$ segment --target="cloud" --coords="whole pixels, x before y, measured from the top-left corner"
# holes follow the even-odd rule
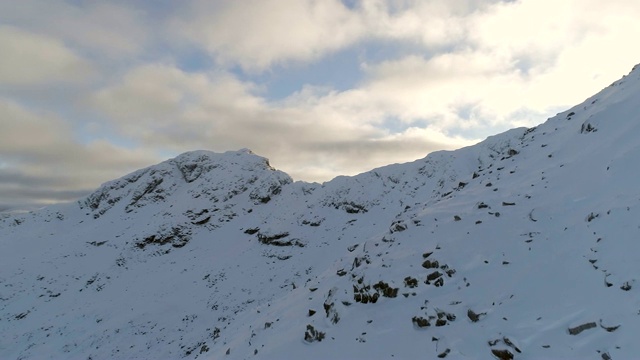
[[[122,56],[133,56],[138,54],[146,48],[151,37],[150,32],[150,24],[146,17],[147,11],[135,9],[132,5],[113,2],[73,2],[57,0],[21,0],[0,2],[0,19],[5,23],[24,28],[62,40],[69,46],[97,55],[96,59],[102,57],[123,60]]]
[[[86,103],[100,113],[110,117],[122,135],[131,138],[147,147],[172,149],[175,153],[200,148],[218,151],[246,147],[261,155],[271,158],[273,164],[288,172],[297,179],[312,180],[327,180],[339,174],[355,174],[387,163],[419,158],[436,149],[449,149],[470,144],[469,140],[447,136],[433,129],[406,128],[392,133],[381,125],[382,117],[394,114],[382,111],[378,114],[367,109],[373,103],[362,100],[357,94],[360,90],[338,92],[315,88],[306,88],[279,102],[269,102],[258,95],[262,90],[254,84],[240,81],[230,73],[189,73],[167,64],[135,68],[113,83],[89,96]]]
[[[105,181],[161,160],[156,154],[168,156],[195,149],[222,151],[248,147],[300,180],[327,180],[339,174],[353,174],[386,164],[418,159],[435,150],[457,148],[515,126],[533,126],[561,109],[576,104],[618,78],[640,59],[640,47],[632,46],[640,35],[640,3],[624,0],[597,2],[593,0],[429,0],[282,0],[216,1],[194,0],[167,3],[26,0],[0,3],[0,45],[3,55],[0,59],[0,209],[23,202],[37,204],[68,199]],[[293,84],[286,71],[294,67],[299,75],[322,67],[321,62],[335,54],[327,82]],[[352,79],[359,79],[348,87],[331,87],[331,79],[342,76],[340,64],[348,55]],[[287,95],[277,86],[287,83]]]
[[[464,38],[468,31],[466,20],[470,15],[484,11],[501,0],[444,0],[416,1],[362,0],[354,2],[351,8],[338,0],[253,0],[241,2],[226,0],[215,1],[195,0],[178,16],[171,21],[171,27],[191,42],[206,49],[221,64],[227,66],[239,65],[249,71],[264,71],[275,65],[287,65],[292,62],[303,63],[318,60],[332,53],[357,43],[383,41],[399,41],[419,47],[435,48],[450,46]]]
[[[103,140],[96,140],[86,144],[78,142],[73,136],[73,131],[69,123],[51,115],[35,113],[8,99],[0,98],[0,116],[3,120],[0,136],[0,153],[2,157],[0,161],[0,207],[13,208],[21,205],[38,206],[49,203],[72,200],[94,188],[100,183],[156,162],[160,159],[148,150],[121,148]]]
[[[91,65],[68,48],[58,39],[25,31],[11,26],[0,26],[0,47],[2,51],[0,58],[0,86],[6,87],[11,86],[18,86],[39,85],[57,82],[74,82],[83,81],[91,72]]]
[[[363,25],[357,15],[338,0],[253,0],[240,2],[228,0],[215,1],[197,0],[190,4],[189,9],[183,17],[174,21],[173,26],[187,38],[208,50],[221,63],[239,64],[249,70],[263,70],[274,64],[290,61],[306,61],[318,59],[327,53],[337,50],[353,43],[364,31]]]
[[[415,0],[399,1],[377,0],[361,0],[359,4],[359,11],[366,24],[368,39],[401,40],[419,44],[428,48],[433,48],[449,46],[464,39],[467,35],[468,31],[466,20],[470,15],[484,11],[501,0],[439,0],[423,1]]]
[[[499,55],[511,62],[510,71],[520,74],[522,80],[516,84],[519,88],[517,92],[501,92],[520,96],[512,102],[520,101],[522,105],[540,111],[548,107],[569,106],[581,101],[620,77],[622,69],[630,69],[640,59],[640,49],[631,45],[640,35],[640,28],[636,20],[640,14],[640,3],[617,0],[604,3],[595,1],[566,0],[559,2],[522,0],[514,2],[500,4],[481,14],[477,14],[470,20],[471,36],[468,41],[475,51]],[[501,93],[491,93],[494,100]]]

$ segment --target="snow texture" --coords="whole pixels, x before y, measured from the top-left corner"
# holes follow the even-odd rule
[[[514,129],[465,149],[437,152],[413,163],[391,165],[352,177],[340,177],[323,184],[296,182],[248,150],[220,154],[204,151],[191,152],[104,184],[82,201],[0,218],[0,358],[5,359],[339,359],[553,359],[631,359],[640,352],[640,303],[638,277],[640,273],[640,190],[638,186],[640,153],[640,68],[584,102],[552,118],[538,127]]]

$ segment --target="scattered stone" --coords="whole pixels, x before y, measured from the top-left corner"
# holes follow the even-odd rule
[[[409,276],[405,278],[404,281],[405,286],[410,288],[414,288],[418,286],[418,280]]]
[[[390,228],[390,232],[392,233],[397,232],[401,232],[407,229],[407,225],[406,225],[402,220],[393,222]]]
[[[197,225],[203,225],[209,222],[211,218],[211,216],[207,216],[202,219],[194,221],[192,221],[192,224]]]
[[[429,327],[430,325],[429,321],[426,319],[422,317],[419,317],[415,316],[412,318],[412,322],[420,328]]]
[[[619,288],[625,291],[629,291],[632,288],[630,284],[628,283],[630,282],[626,282]]]
[[[450,353],[450,349],[447,348],[445,351],[437,355],[438,358],[444,358]]]
[[[454,221],[458,221],[462,220],[460,216],[456,215],[454,217]]]
[[[485,313],[480,313],[478,314],[473,311],[474,310],[469,309],[467,313],[468,318],[473,322],[477,322],[480,320],[480,316],[483,316],[487,314]]]
[[[569,334],[572,335],[577,335],[586,330],[591,329],[597,327],[597,326],[595,322],[588,322],[590,323],[585,323],[576,327],[570,328],[568,330]]]
[[[514,349],[517,353],[521,353],[521,350],[516,346],[513,343],[509,338],[505,337],[503,337],[503,340],[506,345],[509,346]]]
[[[90,241],[92,242],[87,242],[88,244],[98,247],[104,245],[104,244],[108,242],[107,241],[103,241],[99,242],[95,241]]]
[[[433,261],[427,260],[423,262],[422,267],[426,268],[427,269],[435,268],[439,268],[439,264],[438,261]]]
[[[442,272],[441,274],[439,271],[435,271],[433,272],[427,276],[426,282],[424,283],[429,284],[430,284],[430,282],[437,279],[442,276]]]
[[[501,360],[512,360],[514,359],[514,355],[508,350],[504,350],[492,349],[492,354],[497,358]]]
[[[456,272],[456,270],[454,269],[449,269],[445,271],[447,272],[445,273],[449,276],[447,277],[452,277]]]
[[[279,234],[269,235],[271,236],[258,233],[258,240],[263,244],[267,245],[271,245],[281,247],[292,246],[303,247],[306,245],[298,239],[281,240],[289,236],[289,232],[284,232]]]
[[[30,314],[30,310],[27,311],[16,315],[14,317],[15,320],[20,320],[25,318],[26,317]]]
[[[315,310],[309,309],[308,311],[308,315],[309,317],[313,316],[316,312]]]
[[[604,282],[606,287],[610,287],[614,285],[613,284],[607,281],[607,279],[608,275],[605,275]]]
[[[304,340],[310,343],[317,341],[322,341],[325,337],[325,333],[323,332],[317,331],[312,325],[308,324],[307,326],[307,330],[305,331]]]
[[[602,324],[602,320],[600,320],[600,327],[604,329],[608,332],[613,332],[617,330],[620,326],[620,325],[609,327],[605,326]]]

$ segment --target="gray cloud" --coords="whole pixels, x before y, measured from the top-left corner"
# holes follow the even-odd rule
[[[419,159],[434,150],[458,148],[506,128],[535,124],[563,107],[576,103],[618,78],[640,58],[640,48],[631,46],[640,33],[640,4],[617,0],[604,3],[593,0],[564,0],[550,12],[548,2],[535,1],[461,0],[408,1],[360,0],[348,7],[339,1],[258,1],[248,2],[191,0],[148,9],[145,3],[24,0],[0,3],[0,48],[4,50],[0,65],[0,209],[17,208],[72,199],[110,179],[184,151],[198,149],[221,151],[249,147],[298,180],[327,180],[339,174],[353,174],[390,163]],[[267,73],[283,79],[289,66],[303,66],[355,45],[364,48],[357,59],[362,78],[353,88],[339,91],[324,84],[300,84],[298,90],[277,101],[269,100]],[[370,57],[380,42],[398,44],[416,51]]]
[[[21,0],[0,2],[0,18],[3,23],[28,28],[37,33],[57,38],[84,51],[110,58],[117,58],[139,54],[145,48],[151,36],[150,25],[145,16],[146,11],[136,9],[128,2],[111,1],[107,2],[100,2],[92,1],[82,2],[58,0]]]
[[[0,26],[0,46],[3,50],[3,55],[0,59],[0,87],[13,86],[40,85],[55,82],[66,82],[83,81],[92,71],[89,63],[78,56],[58,39],[48,36],[31,33],[11,26]]]
[[[30,207],[48,203],[71,200],[80,196],[101,183],[147,165],[157,162],[160,159],[148,150],[121,148],[107,142],[98,140],[85,144],[78,142],[72,135],[70,124],[56,117],[30,111],[12,101],[0,98],[0,116],[3,120],[0,136],[0,200],[4,207],[19,208],[21,203]]]

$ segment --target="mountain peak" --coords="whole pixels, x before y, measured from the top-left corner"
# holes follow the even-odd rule
[[[202,198],[214,203],[221,201],[225,202],[235,196],[248,191],[250,199],[265,203],[280,192],[281,186],[291,183],[292,179],[286,174],[271,167],[267,159],[256,155],[246,148],[238,151],[231,151],[220,153],[202,150],[187,152],[158,164],[131,173],[121,178],[106,183],[79,203],[81,207],[88,208],[96,219],[117,205],[124,205],[123,209],[125,213],[129,213],[150,203],[165,203],[172,204],[186,201],[177,199],[186,195],[194,200]]]

